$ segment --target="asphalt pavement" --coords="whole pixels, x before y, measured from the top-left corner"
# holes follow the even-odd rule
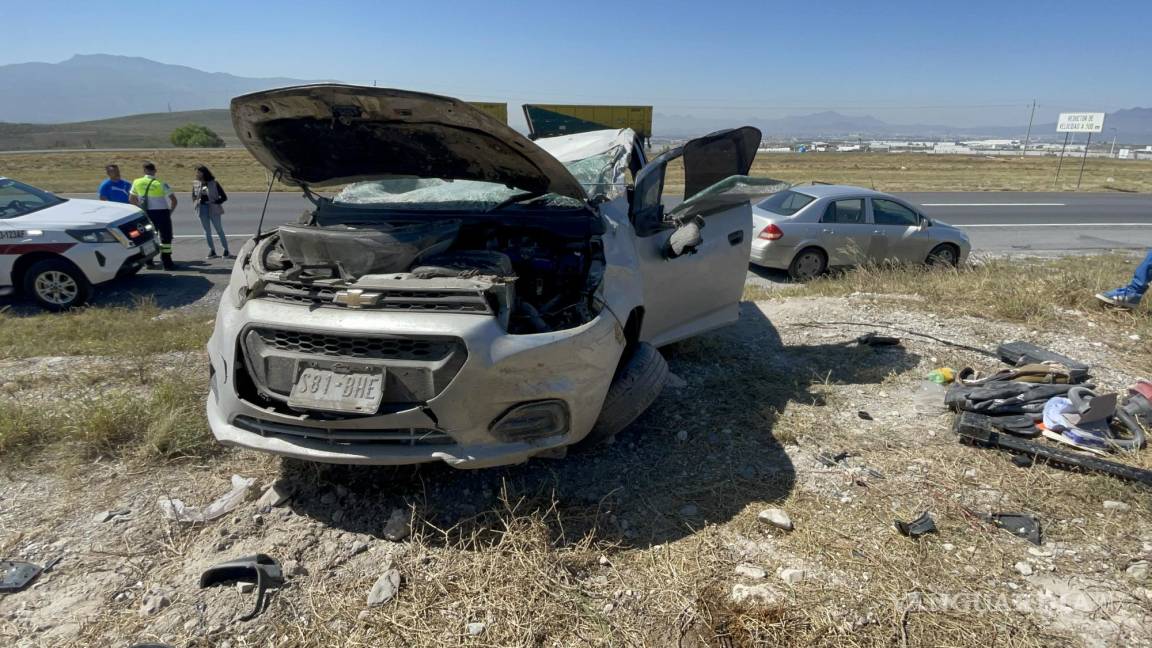
[[[1152,248],[1152,194],[1047,192],[1043,193],[1001,192],[920,192],[895,195],[922,206],[930,217],[961,227],[969,234],[975,251],[997,253],[1022,252],[1051,253],[1111,250],[1140,250]],[[230,238],[242,241],[255,233],[266,195],[254,192],[234,192],[225,206],[224,224]],[[275,192],[270,196],[264,222],[265,228],[296,220],[312,206],[302,195],[294,192]],[[178,247],[194,247],[197,253],[207,251],[199,221],[192,213],[191,202],[187,200],[178,206],[174,221]]]

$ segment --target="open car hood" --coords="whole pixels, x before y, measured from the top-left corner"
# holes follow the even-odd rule
[[[266,167],[279,173],[286,184],[318,186],[403,177],[493,182],[529,192],[553,193],[586,201],[586,191],[560,161],[520,134],[484,112],[454,98],[402,90],[332,84],[294,86],[235,97],[230,104],[233,123],[242,144]]]

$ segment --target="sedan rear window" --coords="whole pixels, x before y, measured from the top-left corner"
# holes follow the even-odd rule
[[[791,216],[813,201],[813,197],[791,190],[774,194],[756,205],[760,208],[782,216]]]

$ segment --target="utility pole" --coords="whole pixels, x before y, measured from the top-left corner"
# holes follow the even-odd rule
[[[1118,134],[1116,128],[1111,128],[1114,134],[1114,136],[1110,147],[1109,156],[1111,158],[1113,157]]]
[[[1025,157],[1030,139],[1030,133],[1033,123],[1036,105],[1036,100],[1033,100],[1031,110],[1030,116],[1023,148],[1022,147],[1021,157]]]

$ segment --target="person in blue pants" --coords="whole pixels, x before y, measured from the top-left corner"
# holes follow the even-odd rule
[[[1128,309],[1137,307],[1152,281],[1152,250],[1147,255],[1137,268],[1130,283],[1125,286],[1108,292],[1097,294],[1096,298],[1111,305]]]

